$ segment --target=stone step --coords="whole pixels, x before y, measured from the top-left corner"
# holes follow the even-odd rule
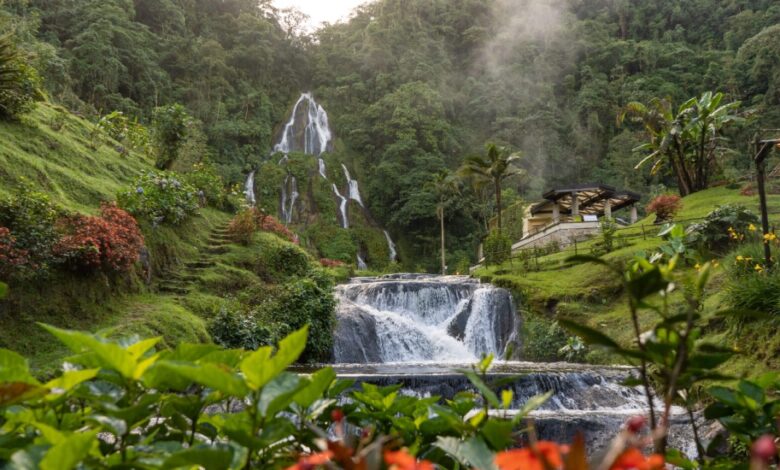
[[[205,249],[205,252],[211,254],[222,254],[226,253],[230,251],[228,247],[223,245],[221,246],[213,246],[209,248]]]

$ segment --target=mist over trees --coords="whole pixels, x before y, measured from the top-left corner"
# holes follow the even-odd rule
[[[0,32],[13,31],[20,48],[30,54],[51,99],[83,114],[96,117],[118,110],[150,123],[154,108],[181,102],[193,118],[201,122],[208,141],[208,153],[228,181],[235,182],[269,156],[274,135],[298,93],[311,89],[329,113],[337,138],[336,153],[358,172],[367,205],[379,222],[401,235],[403,250],[436,267],[440,224],[436,216],[439,199],[427,184],[439,171],[458,168],[466,156],[482,153],[486,141],[522,152],[525,177],[505,185],[508,191],[532,200],[548,187],[562,183],[598,181],[649,194],[661,185],[675,187],[672,172],[650,175],[649,169],[633,169],[642,156],[631,151],[645,140],[639,124],[618,125],[617,117],[627,104],[665,97],[678,104],[707,91],[724,92],[727,101],[741,101],[744,120],[723,133],[731,152],[721,160],[711,180],[730,180],[748,171],[747,143],[758,128],[780,128],[780,5],[771,0],[695,0],[682,2],[631,0],[382,0],[359,7],[349,22],[327,26],[311,34],[303,34],[301,14],[273,9],[270,0],[6,0],[0,8]],[[470,256],[487,228],[493,196],[469,191],[447,202],[447,246],[453,264]]]

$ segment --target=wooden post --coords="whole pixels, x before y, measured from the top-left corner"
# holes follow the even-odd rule
[[[604,211],[604,217],[607,219],[612,219],[612,208],[611,204],[609,200],[607,200],[605,204]]]
[[[632,224],[636,223],[638,219],[638,215],[636,206],[637,205],[633,204],[630,209],[630,223]]]
[[[560,207],[557,201],[553,204],[552,212],[553,216],[553,222],[556,223],[560,222]]]
[[[763,235],[765,236],[770,233],[765,185],[766,167],[766,159],[773,145],[779,141],[767,141],[761,142],[756,137],[755,145],[756,149],[755,162],[757,170],[757,180],[760,204],[762,228]],[[772,265],[770,244],[763,240],[766,269],[770,269]]]
[[[572,200],[571,211],[574,222],[575,222],[579,221],[577,219],[579,215],[579,202],[577,192],[572,192],[571,194]]]

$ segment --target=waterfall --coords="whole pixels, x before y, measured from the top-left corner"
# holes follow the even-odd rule
[[[434,277],[422,275],[397,277],[364,278],[339,287],[336,291],[340,306],[337,314],[351,320],[340,322],[336,332],[334,352],[338,362],[364,362],[360,359],[380,359],[377,362],[471,362],[489,353],[501,358],[506,353],[508,345],[516,341],[516,332],[519,322],[511,297],[506,290],[480,284],[464,276]],[[377,351],[371,358],[366,357],[361,351]],[[361,326],[370,325],[366,331],[350,331]]]
[[[342,228],[348,228],[349,224],[347,216],[347,208],[348,200],[343,196],[339,193],[337,186],[333,183],[332,187],[335,194],[340,201],[340,206],[341,220]]]
[[[397,253],[396,246],[392,239],[387,231],[388,230],[383,230],[386,239],[388,244],[389,254],[389,258],[390,262],[396,262],[397,260]]]
[[[256,203],[256,199],[254,189],[254,182],[255,172],[253,169],[249,174],[246,180],[245,185],[245,190],[244,192],[247,203],[249,203],[253,207]]]
[[[450,401],[460,392],[478,392],[469,379],[453,369],[467,368],[486,354],[493,354],[497,359],[482,378],[493,391],[512,390],[512,400],[506,415],[511,417],[533,397],[551,391],[551,398],[532,413],[538,438],[560,442],[571,442],[576,434],[582,434],[590,453],[604,452],[610,445],[611,439],[618,434],[629,417],[647,413],[647,401],[642,387],[623,385],[631,378],[637,378],[637,371],[630,367],[561,363],[538,363],[514,361],[521,349],[521,322],[509,291],[463,276],[437,276],[417,274],[394,274],[378,277],[358,277],[336,288],[338,322],[334,335],[333,356],[336,362],[333,366],[339,377],[377,386],[399,385],[399,394],[421,397],[437,396]],[[669,435],[671,444],[692,459],[697,454],[686,410],[673,406],[669,420]],[[661,410],[662,404],[659,399],[656,406]]]
[[[359,203],[361,207],[364,207],[360,194],[357,180],[352,179],[350,174],[346,166],[343,163],[342,166],[346,179],[348,182],[349,191],[348,195],[349,199],[354,200]]]
[[[327,179],[326,172],[326,166],[325,162],[323,158],[319,158],[318,161],[318,170],[320,175],[325,179]]]
[[[357,253],[357,266],[358,270],[367,270],[368,268],[367,264],[365,262],[359,253],[358,255]]]
[[[289,120],[283,128],[279,142],[274,146],[273,151],[288,154],[294,151],[298,151],[312,155],[319,155],[326,151],[332,138],[332,133],[329,126],[328,116],[323,107],[316,102],[311,93],[303,93],[295,103]],[[306,106],[305,112],[301,107]]]
[[[296,176],[288,175],[285,180],[282,190],[281,204],[282,206],[282,216],[284,223],[289,224],[291,223],[293,218],[295,205],[297,200],[300,195],[298,191]],[[287,191],[289,181],[289,197]],[[286,204],[289,198],[289,207]]]

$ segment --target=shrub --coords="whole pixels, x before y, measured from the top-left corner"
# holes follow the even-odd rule
[[[282,237],[293,243],[298,244],[299,240],[296,234],[291,231],[275,217],[265,214],[259,211],[256,211],[258,219],[258,226],[260,230],[277,234]]]
[[[199,207],[195,188],[181,180],[181,176],[172,172],[151,172],[138,177],[130,190],[117,194],[119,206],[137,217],[146,217],[156,225],[164,223],[179,224],[198,211]]]
[[[36,101],[42,100],[41,87],[41,80],[35,68],[31,66],[16,46],[11,35],[0,36],[0,118],[12,119],[32,110]]]
[[[152,123],[152,133],[155,150],[157,155],[156,162],[156,166],[163,171],[170,168],[178,157],[181,149],[184,145],[186,141],[188,133],[188,128],[194,123],[182,104],[174,104],[166,106],[159,107],[154,110]]]
[[[757,242],[742,246],[735,250],[727,257],[723,261],[729,279],[726,285],[726,300],[729,305],[736,309],[777,314],[780,313],[780,272],[776,269],[766,270],[764,263],[763,243]]]
[[[34,265],[31,264],[27,250],[18,248],[15,239],[8,228],[4,227],[0,227],[0,278],[8,280],[19,275],[22,271],[34,270]]]
[[[676,195],[666,194],[662,194],[652,199],[646,208],[647,213],[656,213],[656,223],[659,223],[673,219],[677,212],[682,209],[682,202],[680,197]]]
[[[704,221],[690,226],[687,231],[687,243],[715,252],[723,252],[731,246],[741,243],[754,232],[759,222],[758,217],[742,205],[725,205],[717,208],[707,215]]]
[[[143,243],[143,238],[136,222],[131,215],[115,206],[103,204],[100,217],[75,215],[64,218],[59,224],[66,233],[53,248],[53,252],[72,268],[82,270],[101,270],[107,272],[120,272],[129,270],[139,258]]]
[[[0,201],[0,226],[6,227],[11,233],[15,240],[15,247],[28,253],[30,260],[29,266],[34,267],[35,275],[45,275],[55,261],[51,249],[59,237],[55,225],[61,211],[51,201],[48,195],[36,190],[34,186],[26,181],[22,181],[13,194],[8,198]]]
[[[131,120],[120,111],[114,111],[102,117],[101,117],[96,126],[115,140],[129,146],[134,149],[146,152],[149,150],[150,142],[149,132],[146,127],[139,123],[137,119]]]
[[[304,326],[309,325],[310,336],[301,359],[306,362],[325,362],[331,359],[333,343],[333,331],[336,325],[335,312],[336,302],[332,294],[332,286],[324,285],[311,279],[302,278],[285,285],[281,294],[267,312],[270,319],[282,326],[280,334],[285,335]]]
[[[245,245],[249,245],[257,228],[257,220],[255,210],[253,207],[242,211],[235,215],[228,225],[228,235],[232,241]]]
[[[226,193],[223,180],[214,165],[208,162],[201,162],[193,165],[191,171],[181,174],[182,180],[196,189],[199,195],[202,194],[205,201],[214,206],[220,208],[224,208],[226,203]]]
[[[319,261],[322,266],[325,267],[331,267],[329,268],[338,267],[342,267],[347,265],[343,261],[330,259],[326,258],[321,258]]]
[[[540,317],[534,317],[526,320],[523,325],[523,359],[533,361],[553,361],[561,359],[562,349],[568,345],[567,341],[568,337],[565,330],[561,328],[557,322]]]
[[[279,280],[289,277],[296,276],[304,276],[308,274],[311,268],[309,256],[306,252],[297,246],[291,245],[285,243],[264,252],[262,256],[262,260],[265,269],[270,270],[274,275],[274,279]]]
[[[277,335],[273,329],[266,325],[261,325],[253,314],[246,314],[230,307],[231,305],[226,304],[221,307],[219,313],[208,323],[208,331],[215,343],[225,347],[255,350],[262,346],[272,344]]]
[[[495,265],[500,264],[510,258],[511,254],[511,247],[512,243],[509,237],[499,230],[492,230],[485,240],[483,250],[485,257],[485,261],[486,265]]]

